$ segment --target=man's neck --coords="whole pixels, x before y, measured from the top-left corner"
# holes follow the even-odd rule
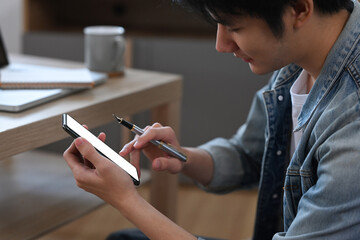
[[[337,39],[341,33],[345,25],[350,14],[347,10],[343,10],[333,15],[321,15],[323,16],[316,15],[312,20],[312,22],[307,31],[306,37],[302,40],[308,42],[304,44],[305,48],[304,53],[297,64],[304,68],[309,74],[311,79],[308,83],[310,84],[309,91],[320,73],[326,58],[331,49],[335,43]]]

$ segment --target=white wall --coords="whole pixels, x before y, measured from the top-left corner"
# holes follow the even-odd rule
[[[21,46],[22,46],[21,41],[23,25],[23,5],[22,0],[0,0],[0,24],[2,35],[6,45],[8,52],[15,53],[19,53],[22,51]]]

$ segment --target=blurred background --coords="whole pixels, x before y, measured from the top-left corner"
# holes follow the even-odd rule
[[[183,94],[180,133],[180,141],[183,146],[196,146],[216,137],[231,137],[245,120],[255,91],[267,83],[269,75],[261,76],[254,75],[250,70],[248,64],[230,54],[218,53],[215,49],[216,26],[208,23],[195,14],[167,0],[63,0],[59,1],[39,0],[0,0],[0,27],[8,52],[84,62],[84,43],[83,28],[92,25],[123,25],[131,56],[129,67],[141,69],[179,74],[183,76]],[[21,188],[19,192],[10,191],[12,199],[17,199],[22,206],[27,201],[31,211],[34,206],[40,207],[39,201],[52,202],[51,209],[55,211],[68,204],[71,212],[80,207],[70,205],[79,200],[82,206],[86,207],[94,202],[98,205],[98,199],[83,192],[75,186],[69,170],[62,159],[61,154],[73,139],[68,139],[47,145],[33,155],[20,154],[12,161],[3,161],[0,168],[4,185],[13,190],[7,181],[12,178],[16,186],[18,178],[30,183],[39,183],[30,190]],[[245,239],[251,237],[257,195],[256,190],[235,192],[222,197],[205,193],[190,185],[183,184],[179,189],[178,213],[178,223],[186,229],[195,234],[232,239]],[[101,207],[40,239],[102,239],[112,231],[133,226],[109,205],[101,205]],[[107,143],[115,150],[120,150],[122,141],[121,127],[115,122],[92,130],[95,134],[101,131],[107,132]],[[133,122],[141,127],[152,124],[148,111],[131,116]],[[2,229],[8,221],[8,216],[3,215],[0,220],[4,220],[0,227],[0,234],[28,232],[23,229]],[[3,204],[3,210],[9,209],[16,213],[19,206],[4,193],[2,202],[9,204],[14,203],[10,208]],[[36,218],[53,217],[51,210],[34,216]],[[146,185],[138,190],[147,200],[149,189]],[[14,226],[22,226],[33,230],[32,224],[20,224],[16,222]],[[61,183],[62,188],[52,189],[53,183]],[[30,181],[24,177],[30,175]]]
[[[125,36],[131,40],[132,63],[131,67],[135,68],[181,74],[184,78],[180,142],[185,146],[196,146],[215,137],[230,137],[245,120],[254,92],[265,84],[269,76],[256,76],[249,69],[248,64],[236,58],[231,54],[217,53],[215,49],[216,26],[205,21],[199,16],[173,3],[169,0],[134,0],[130,1],[118,0],[95,1],[97,0],[57,1],[33,0],[22,1],[18,0],[7,1],[3,0],[0,3],[0,24],[6,46],[10,53],[21,53],[84,62],[84,49],[83,28],[90,25],[117,25],[125,27],[126,31]],[[120,137],[118,124],[111,124],[100,128],[108,134],[109,144],[116,149],[120,148]],[[148,114],[144,113],[133,116],[133,122],[140,126],[145,126],[151,124]],[[48,145],[45,150],[62,152],[70,140]],[[216,126],[221,121],[221,127]]]

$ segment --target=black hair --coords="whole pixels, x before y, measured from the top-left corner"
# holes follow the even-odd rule
[[[265,20],[276,37],[282,37],[283,29],[284,28],[282,19],[284,11],[288,6],[295,6],[298,0],[173,0],[176,2],[185,6],[188,6],[198,12],[211,22],[215,21],[221,23],[227,23],[228,19],[223,18],[238,15],[245,15],[253,17],[257,17]],[[314,0],[314,5],[315,11],[324,14],[332,14],[344,9],[345,9],[351,12],[353,8],[353,4],[352,0]]]

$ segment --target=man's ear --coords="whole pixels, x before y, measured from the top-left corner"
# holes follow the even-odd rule
[[[292,11],[294,18],[294,23],[293,27],[296,29],[301,27],[310,19],[313,14],[314,10],[314,5],[313,0],[298,0],[292,7]]]

